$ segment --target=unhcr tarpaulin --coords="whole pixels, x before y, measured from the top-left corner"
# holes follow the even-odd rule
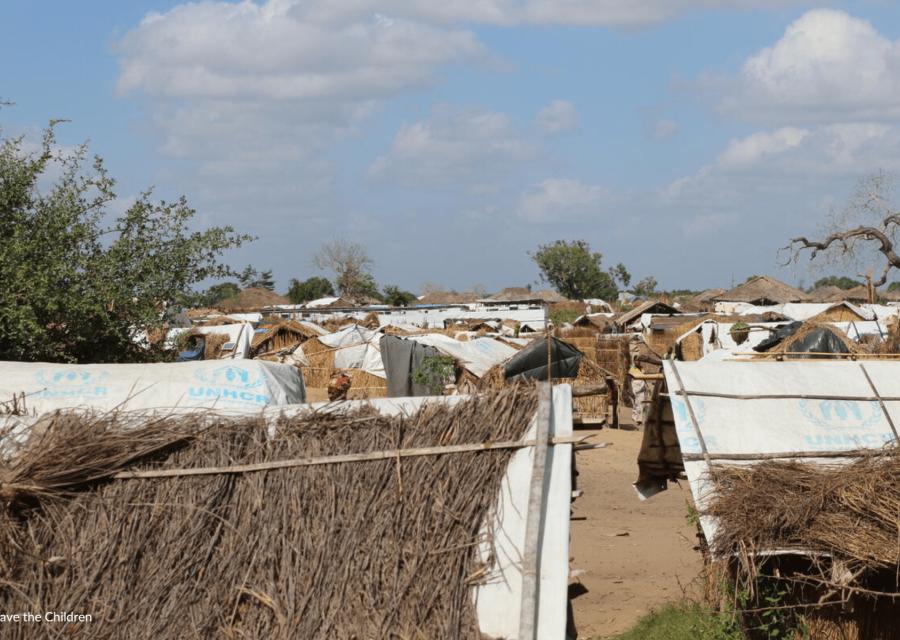
[[[405,338],[427,346],[431,346],[443,353],[452,357],[463,367],[477,377],[481,377],[491,368],[515,355],[517,351],[512,347],[496,339],[484,337],[466,341],[460,341],[442,334],[424,334]]]
[[[10,362],[0,362],[0,402],[11,400],[14,394],[25,394],[25,409],[39,414],[65,408],[85,408],[101,411],[117,409],[142,410],[164,410],[174,408],[214,408],[226,410],[253,411],[270,406],[305,402],[305,393],[302,379],[294,366],[256,360],[213,360],[194,362],[138,364],[100,364],[80,365]]]
[[[830,464],[851,459],[857,450],[881,448],[897,438],[896,425],[900,425],[900,362],[888,361],[805,361],[783,362],[684,362],[664,361],[664,371],[670,397],[676,432],[693,495],[701,512],[716,489],[709,479],[710,465],[753,464],[765,459],[800,459],[809,463]],[[704,515],[700,522],[709,541],[715,537],[715,522]]]
[[[354,324],[345,326],[336,332],[318,337],[319,341],[335,350],[334,367],[338,369],[359,369],[377,377],[386,378],[379,342],[382,334],[358,325]]]

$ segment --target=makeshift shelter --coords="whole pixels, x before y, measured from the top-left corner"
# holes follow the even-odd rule
[[[614,324],[621,332],[645,315],[676,315],[682,312],[676,308],[663,302],[652,300],[648,300],[628,311],[614,318]]]
[[[900,543],[897,538],[900,467],[897,447],[900,418],[900,362],[880,360],[863,362],[829,361],[684,363],[665,361],[664,367],[681,455],[712,560],[726,563],[749,591],[758,580],[767,580],[781,595],[777,605],[800,613],[814,638],[896,638],[896,628]],[[772,607],[772,603],[749,602],[750,607]]]
[[[167,339],[170,343],[180,340],[186,340],[188,344],[187,352],[181,354],[180,360],[189,360],[244,359],[250,357],[250,352],[254,329],[250,323],[239,323],[235,324],[216,324],[209,326],[194,326],[189,329],[181,328],[170,329]]]
[[[80,365],[12,362],[0,362],[0,402],[24,393],[26,412],[40,414],[66,408],[81,408],[101,412],[126,409],[133,410],[210,409],[257,411],[267,406],[305,402],[304,383],[295,367],[257,360],[214,361],[136,364],[102,364]]]
[[[31,611],[36,601],[47,611],[89,613],[93,620],[65,625],[6,624],[5,638],[86,637],[100,640],[216,637],[324,640],[334,638],[522,638],[521,619],[532,624],[537,638],[562,639],[566,628],[569,520],[572,468],[571,397],[567,387],[556,387],[539,423],[535,390],[519,388],[461,402],[449,398],[428,401],[343,403],[338,408],[300,407],[238,420],[215,414],[138,423],[124,415],[99,419],[59,414],[29,430],[27,442],[1,442],[8,465],[0,530],[6,544],[0,600],[4,611]]]
[[[761,342],[754,347],[754,351],[771,355],[777,355],[789,359],[828,358],[856,353],[857,349],[853,342],[840,329],[830,324],[811,322],[804,323],[798,322],[793,322],[778,328],[771,337]]]
[[[820,322],[856,322],[874,320],[874,314],[867,310],[845,301],[841,301],[832,305],[823,311],[811,317],[809,321]]]
[[[534,340],[503,363],[493,367],[482,376],[477,385],[479,390],[497,389],[509,384],[514,384],[532,380],[546,380],[549,371],[554,382],[587,386],[607,385],[609,380],[614,384],[613,376],[594,362],[587,358],[573,346],[558,338],[550,338],[550,366],[548,370],[548,342],[546,338]],[[576,414],[579,420],[586,422],[596,422],[605,421],[608,408],[613,401],[607,396],[598,394],[576,398],[574,402]],[[610,392],[617,393],[617,387]]]
[[[807,295],[809,302],[823,303],[826,302],[839,302],[846,299],[845,296],[846,290],[840,288],[834,285],[823,285],[809,292]]]
[[[255,358],[266,358],[273,359],[279,356],[293,351],[309,339],[327,334],[325,330],[312,323],[289,320],[261,326],[255,330],[251,346],[251,356]]]
[[[713,298],[716,302],[742,302],[754,305],[770,305],[793,302],[803,302],[808,300],[807,294],[800,290],[784,283],[769,276],[758,276],[724,293],[718,295]]]
[[[333,376],[339,372],[347,373],[352,381],[349,397],[353,399],[362,398],[383,397],[387,395],[386,375],[380,351],[379,342],[382,334],[356,324],[349,324],[332,333],[308,339],[295,352],[295,357],[302,360],[300,367],[308,386],[320,390],[324,390]]]

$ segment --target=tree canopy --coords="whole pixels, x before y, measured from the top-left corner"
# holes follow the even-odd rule
[[[195,212],[183,197],[171,202],[153,200],[152,190],[145,191],[121,215],[112,215],[115,182],[98,156],[89,162],[84,144],[73,151],[62,150],[56,143],[54,121],[44,133],[38,151],[30,152],[23,137],[0,138],[0,274],[0,360],[72,362],[121,362],[155,358],[161,355],[139,344],[141,337],[163,325],[169,312],[196,296],[195,286],[209,279],[229,277],[233,271],[220,261],[223,252],[252,238],[227,227],[215,227],[200,231],[191,229]]]
[[[322,246],[315,255],[313,261],[318,268],[333,272],[335,276],[335,283],[340,294],[349,298],[369,297],[380,299],[380,293],[376,282],[371,272],[373,262],[365,248],[361,244],[344,240],[335,240]]]
[[[258,271],[249,265],[239,274],[240,288],[244,289],[252,288],[263,289],[270,291],[274,291],[275,285],[274,278],[272,270]]]
[[[862,285],[863,283],[845,276],[828,276],[816,280],[811,289],[815,289],[826,286],[835,286],[844,290],[849,290]]]
[[[614,299],[617,295],[618,291],[612,276],[601,268],[602,254],[598,252],[592,252],[588,243],[582,240],[569,241],[559,240],[541,246],[530,256],[539,267],[542,280],[548,283],[559,293],[569,299],[579,299],[591,298]]]
[[[900,226],[900,211],[893,209],[893,179],[885,174],[877,173],[860,181],[854,194],[843,209],[829,216],[819,233],[820,239],[799,236],[791,239],[788,245],[779,250],[786,257],[785,264],[799,260],[800,254],[807,254],[812,261],[819,260],[826,264],[839,265],[845,270],[853,266],[861,277],[867,277],[875,287],[886,283],[891,270],[900,268],[900,256],[896,248]]]
[[[335,292],[332,283],[326,278],[318,276],[314,276],[302,281],[295,279],[291,279],[287,296],[290,301],[295,304],[301,304],[324,297],[334,296]]]
[[[397,286],[393,285],[386,285],[384,288],[382,298],[384,303],[396,307],[403,306],[407,306],[417,300],[417,298],[413,293],[401,289]]]

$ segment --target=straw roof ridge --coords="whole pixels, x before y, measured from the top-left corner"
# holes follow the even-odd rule
[[[803,302],[808,301],[809,296],[800,290],[769,276],[759,276],[713,298],[717,301],[735,302],[762,303],[768,302],[775,303]]]
[[[289,299],[274,292],[266,289],[258,288],[248,288],[243,290],[236,296],[221,301],[216,305],[224,309],[254,309],[269,306],[290,303]]]

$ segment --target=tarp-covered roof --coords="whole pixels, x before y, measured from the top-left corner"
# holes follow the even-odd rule
[[[41,413],[67,408],[82,408],[99,411],[109,411],[114,409],[166,411],[173,408],[185,409],[256,410],[269,406],[304,402],[305,396],[302,379],[294,366],[256,360],[212,360],[193,362],[137,364],[100,364],[78,365],[41,363],[0,362],[0,399],[7,400],[24,391],[26,410]]]

